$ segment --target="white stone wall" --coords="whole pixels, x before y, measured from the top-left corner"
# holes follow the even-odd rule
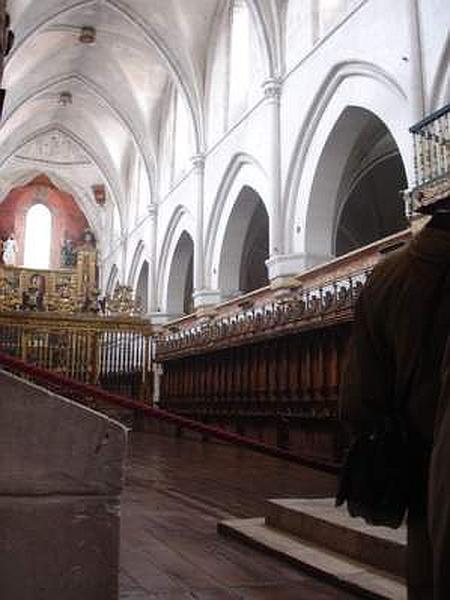
[[[138,224],[125,231],[121,243],[106,256],[102,268],[104,287],[114,264],[118,268],[121,280],[136,286],[142,261],[149,261],[149,312],[167,313],[170,273],[177,243],[184,230],[194,241],[194,272],[196,305],[214,302],[220,297],[218,263],[229,216],[240,190],[246,184],[259,194],[269,215],[271,258],[268,265],[271,278],[296,272],[331,257],[340,180],[354,144],[365,123],[365,115],[374,115],[384,124],[396,143],[410,184],[414,178],[411,141],[408,127],[426,114],[448,102],[448,25],[450,18],[450,5],[443,0],[369,0],[348,2],[337,11],[338,21],[321,31],[318,0],[308,0],[309,13],[302,16],[297,9],[298,1],[292,0],[284,16],[292,21],[280,24],[278,47],[284,49],[284,57],[278,66],[276,60],[259,62],[258,71],[262,78],[249,94],[252,101],[245,114],[223,131],[226,47],[223,28],[227,22],[221,15],[217,24],[217,43],[211,48],[204,105],[205,121],[199,129],[207,132],[204,146],[197,140],[196,152],[204,156],[204,170],[198,162],[179,179],[171,182],[169,191],[160,194],[156,191],[149,202],[150,207]],[[267,73],[279,83],[263,90]],[[340,135],[332,152],[326,144],[332,135]],[[274,44],[267,52],[268,57],[278,55]],[[276,126],[278,109],[280,121],[279,138]],[[163,159],[169,159],[167,147]]]

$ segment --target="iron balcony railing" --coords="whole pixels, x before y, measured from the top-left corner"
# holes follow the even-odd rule
[[[433,113],[410,128],[414,142],[415,186],[407,195],[410,201],[410,209],[424,208],[428,205],[448,196],[450,192],[450,103]]]

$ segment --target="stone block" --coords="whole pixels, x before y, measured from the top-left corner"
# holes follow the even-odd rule
[[[118,597],[118,578],[120,503],[126,447],[126,428],[103,415],[0,371],[0,596],[9,600],[114,600]]]

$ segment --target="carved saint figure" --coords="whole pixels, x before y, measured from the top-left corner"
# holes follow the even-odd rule
[[[83,236],[81,244],[79,249],[83,251],[92,250],[94,250],[96,246],[96,242],[94,234],[90,229],[86,229],[83,234]]]
[[[69,239],[65,239],[61,248],[61,267],[72,267],[76,265],[76,252],[73,241]]]
[[[5,265],[16,266],[17,256],[18,250],[18,246],[13,233],[11,233],[8,238],[3,244],[3,261]]]

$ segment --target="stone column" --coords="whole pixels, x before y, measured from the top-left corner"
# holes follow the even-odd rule
[[[204,289],[204,181],[205,159],[204,155],[198,154],[192,158],[193,170],[193,174],[195,179],[196,191],[196,232],[194,254],[194,291],[197,293]]]
[[[157,303],[158,303],[157,294],[157,266],[156,262],[157,258],[157,234],[158,212],[158,205],[155,203],[148,205],[150,237],[150,248],[148,294],[149,299],[148,306],[149,313],[156,313],[158,308]]]
[[[268,270],[270,280],[279,280],[280,285],[284,283],[289,284],[289,278],[307,270],[330,261],[334,257],[330,255],[322,255],[307,253],[292,253],[290,254],[280,254],[269,259],[266,263]]]
[[[196,183],[196,232],[194,248],[194,308],[198,308],[216,304],[220,301],[220,295],[219,291],[207,289],[205,283],[205,259],[204,236],[204,183],[205,155],[199,154],[192,157],[193,171]]]
[[[126,233],[122,233],[120,237],[120,242],[119,251],[121,254],[120,276],[120,280],[124,285],[127,280],[127,262],[128,238]]]
[[[418,0],[410,0],[407,10],[410,30],[410,54],[409,61],[411,72],[410,71],[411,85],[411,97],[413,108],[413,118],[415,122],[419,121],[424,118],[426,109],[425,104],[424,79],[422,49],[422,39],[420,21],[420,12]]]
[[[270,154],[269,158],[270,200],[271,207],[269,241],[270,253],[270,259],[276,256],[283,253],[283,226],[281,196],[281,131],[280,112],[281,84],[280,80],[272,78],[266,81],[263,85],[267,108],[267,136]]]
[[[266,263],[270,281],[283,279],[296,274],[315,264],[323,262],[320,258],[306,257],[302,254],[284,255],[284,235],[281,184],[281,104],[282,83],[277,79],[269,79],[264,84],[264,91],[268,110],[267,121],[268,139],[270,146],[269,168],[270,186],[270,202],[272,209],[270,217],[270,256]]]

